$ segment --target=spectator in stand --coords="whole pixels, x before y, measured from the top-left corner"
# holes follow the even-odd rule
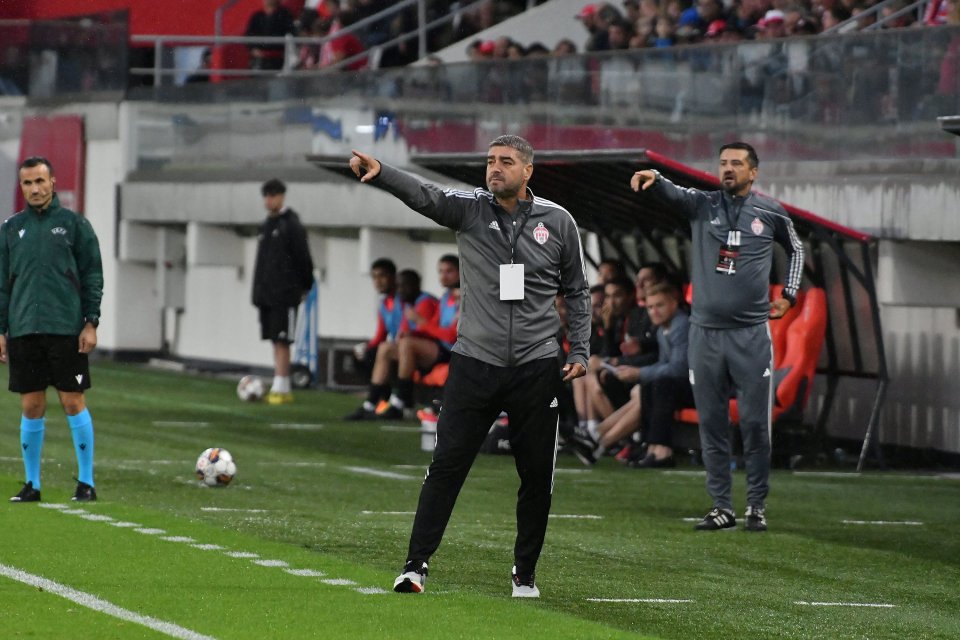
[[[685,39],[698,40],[702,38],[711,22],[718,19],[723,19],[723,8],[719,0],[697,0],[693,6],[683,11],[677,24],[678,35],[682,33]]]
[[[370,268],[370,276],[376,292],[381,296],[377,312],[377,326],[373,337],[366,343],[360,343],[354,347],[354,354],[358,368],[367,375],[371,375],[377,352],[381,344],[395,340],[402,320],[402,303],[397,292],[397,269],[395,263],[388,258],[379,258],[373,262]],[[374,395],[372,387],[368,398],[362,407],[370,416],[356,411],[345,418],[354,420],[372,417],[379,402],[388,398],[389,390],[377,389]]]
[[[405,410],[412,408],[414,384],[413,379],[414,370],[425,376],[438,364],[449,362],[452,347],[456,340],[460,301],[460,283],[459,258],[451,253],[441,257],[438,263],[439,281],[444,290],[439,302],[439,311],[430,318],[423,317],[415,306],[406,307],[404,313],[410,327],[414,327],[407,333],[401,333],[397,342],[398,357],[397,378],[394,393],[390,396],[388,406],[378,413],[378,417],[389,419],[403,419]],[[419,294],[425,298],[417,305],[429,312],[428,294]],[[405,297],[403,287],[401,283],[401,295]]]
[[[622,261],[611,258],[601,260],[597,267],[597,280],[599,284],[603,285],[615,278],[619,278],[626,277],[626,270]]]
[[[779,39],[787,36],[787,32],[785,22],[785,14],[780,10],[771,8],[757,24],[757,35],[759,39]]]
[[[575,19],[580,20],[584,27],[589,33],[588,39],[585,50],[589,52],[600,51],[604,51],[609,49],[609,42],[607,29],[607,25],[601,18],[598,4],[587,4],[575,15]]]
[[[608,39],[610,50],[624,50],[628,48],[630,40],[634,34],[630,23],[622,20],[618,20],[611,23],[608,29]]]
[[[661,16],[657,21],[655,27],[655,37],[652,44],[653,48],[665,48],[672,47],[676,43],[675,32],[675,23],[672,17],[666,16]]]
[[[395,323],[396,329],[390,339],[381,341],[377,347],[367,399],[355,411],[343,419],[357,421],[390,416],[384,416],[391,406],[389,400],[391,395],[390,378],[394,364],[398,362],[399,354],[398,341],[406,336],[414,335],[420,327],[434,321],[439,311],[439,304],[435,297],[421,291],[421,279],[419,273],[413,270],[407,269],[400,272],[397,279],[397,292],[391,312],[386,322]]]
[[[640,17],[640,4],[639,0],[623,0],[624,14],[625,20],[633,26]]]
[[[629,49],[634,49],[647,48],[652,46],[655,36],[656,17],[641,17],[635,22],[634,29],[634,34],[631,38],[629,44]]]
[[[281,37],[295,33],[296,29],[293,15],[277,0],[263,0],[263,9],[257,11],[250,18],[244,34],[247,37]],[[284,66],[285,45],[280,44],[254,44],[248,45],[250,56],[250,68],[257,70],[281,70]]]
[[[365,48],[359,37],[353,31],[338,36],[325,43],[321,50],[321,67],[330,67],[362,54]],[[339,17],[331,24],[329,35],[333,36],[356,22],[356,14],[349,12],[340,12]],[[367,64],[367,57],[361,57],[339,68],[342,70],[353,71],[365,68]]]
[[[576,44],[571,39],[560,39],[555,46],[551,53],[552,56],[560,57],[570,55],[574,55],[578,53]]]
[[[947,24],[951,13],[951,9],[959,5],[955,0],[931,0],[927,5],[923,18],[923,24],[929,26],[935,26]]]

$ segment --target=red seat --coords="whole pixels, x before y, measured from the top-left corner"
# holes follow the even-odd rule
[[[441,387],[445,385],[448,376],[449,368],[449,363],[439,363],[432,368],[426,375],[422,375],[417,371],[414,372],[413,379],[414,383],[426,386]]]
[[[809,397],[820,354],[825,337],[828,315],[826,292],[820,288],[812,288],[798,293],[797,304],[781,318],[769,321],[774,357],[774,369],[775,399],[772,418],[775,422],[778,418],[800,419]],[[697,424],[699,420],[695,409],[683,409],[675,412],[675,419],[680,422]],[[732,424],[740,423],[736,399],[730,399],[730,417]],[[780,295],[783,286],[777,285],[771,287],[771,299]]]

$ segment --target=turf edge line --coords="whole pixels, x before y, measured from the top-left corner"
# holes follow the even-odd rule
[[[180,640],[216,640],[214,637],[202,634],[180,626],[176,624],[140,614],[120,607],[91,594],[74,589],[70,587],[7,565],[0,564],[0,574],[19,582],[56,594],[77,604],[101,613],[130,622],[136,623]]]

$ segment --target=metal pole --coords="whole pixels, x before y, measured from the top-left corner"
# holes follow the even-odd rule
[[[426,39],[427,35],[426,30],[426,0],[418,0],[417,8],[418,14],[418,32],[419,36],[418,43],[418,58],[421,59],[425,58],[427,51],[427,43]]]
[[[161,87],[163,75],[162,70],[162,61],[163,43],[162,39],[158,38],[155,43],[154,48],[154,54],[155,58],[154,63],[154,70],[153,83],[154,87]]]

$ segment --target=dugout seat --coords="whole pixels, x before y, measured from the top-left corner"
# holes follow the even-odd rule
[[[447,379],[449,370],[449,363],[438,363],[425,375],[421,375],[419,371],[414,371],[413,380],[415,384],[431,387],[443,387]]]

